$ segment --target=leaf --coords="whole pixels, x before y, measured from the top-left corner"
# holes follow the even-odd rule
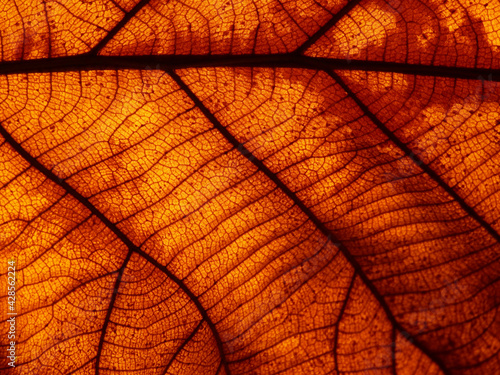
[[[8,0],[1,6],[0,119],[0,225],[2,316],[8,318],[0,342],[5,353],[15,347],[14,359],[2,356],[0,366],[7,374],[279,374],[492,374],[500,372],[499,266],[500,142],[498,6],[496,2],[434,1],[310,1],[198,2],[45,0],[21,4]],[[16,283],[9,271],[15,263]]]

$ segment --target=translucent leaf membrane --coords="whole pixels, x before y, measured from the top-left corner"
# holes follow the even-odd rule
[[[0,192],[0,289],[7,291],[7,259],[17,260],[16,368],[10,368],[6,356],[0,358],[0,372],[11,374],[398,374],[495,374],[500,370],[499,193],[500,102],[496,71],[472,80],[342,70],[334,72],[278,68],[191,68],[169,73],[157,70],[117,70],[78,71],[58,57],[85,54],[81,62],[98,60],[92,55],[227,55],[260,54],[259,64],[265,66],[268,54],[306,50],[307,56],[351,60],[381,61],[436,66],[499,69],[499,3],[483,1],[271,1],[110,1],[77,2],[52,0],[26,3],[10,1],[0,3],[0,62],[52,58],[39,65],[44,69],[53,62],[67,72],[0,75]],[[0,312],[7,315],[7,295],[0,295]],[[2,335],[0,347],[9,347],[7,335]]]
[[[291,189],[332,232],[355,258],[373,284],[381,293],[396,319],[411,336],[417,338],[456,373],[490,372],[498,367],[497,356],[500,345],[498,338],[499,323],[497,314],[499,265],[498,260],[499,245],[494,237],[450,196],[444,187],[434,180],[398,148],[361,110],[342,88],[325,73],[304,70],[208,68],[184,70],[181,74],[191,89],[224,126]],[[425,134],[431,130],[418,121],[407,124],[406,134]],[[472,160],[481,160],[482,149],[476,146],[470,151]],[[496,199],[485,188],[474,193],[484,199]],[[474,142],[473,130],[459,138],[461,142]],[[447,151],[452,157],[460,150],[450,147]],[[403,111],[402,115],[414,119],[413,114]],[[392,119],[388,112],[383,121]],[[396,98],[387,98],[388,104]]]
[[[126,255],[125,247],[108,228],[62,189],[33,168],[2,140],[0,157],[2,169],[11,171],[10,175],[2,173],[0,196],[1,237],[0,242],[2,263],[6,265],[8,259],[15,259],[17,272],[16,295],[16,356],[24,362],[8,373],[36,373],[41,367],[47,372],[53,371],[56,363],[59,370],[66,373],[95,357],[102,328],[116,276],[116,272]],[[7,289],[6,269],[2,266],[2,288]],[[1,298],[2,312],[6,317],[7,296]],[[1,366],[6,369],[8,360],[5,356],[1,359]],[[2,340],[2,345],[6,344],[6,334]],[[73,361],[67,361],[67,355],[72,356]],[[4,319],[1,327],[7,327]]]
[[[368,107],[372,113],[400,139],[412,149],[413,153],[428,165],[498,232],[500,232],[500,104],[500,83],[491,81],[486,76],[476,80],[424,77],[387,73],[370,73],[355,71],[338,73]],[[401,171],[403,177],[406,171]]]
[[[206,373],[220,361],[213,339],[195,306],[181,289],[160,271],[136,256],[130,260],[118,286],[116,282],[128,251],[122,242],[99,220],[69,194],[19,158],[8,145],[2,143],[2,164],[18,174],[2,182],[1,197],[7,211],[2,208],[2,260],[15,259],[18,267],[17,301],[16,310],[17,354],[21,360],[13,373],[49,373],[54,371],[54,362],[61,373],[88,373],[87,362],[93,370],[96,365],[96,358],[101,350],[99,367],[104,370],[128,371],[161,368],[170,360],[172,368],[182,366],[185,370],[193,368]],[[196,365],[178,364],[188,348],[198,348]],[[113,292],[118,293],[112,311],[108,318]],[[183,345],[187,337],[191,338],[189,345]],[[197,327],[196,334],[191,337],[189,333]]]
[[[103,49],[102,54],[107,55],[194,54],[259,54],[292,52],[303,43],[345,5],[346,1],[341,0],[329,1],[305,1],[301,2],[269,0],[246,1],[215,0],[200,2],[195,0],[189,1],[170,1],[152,0],[129,21]]]
[[[56,362],[63,373],[88,374],[98,368],[105,373],[170,373],[174,374],[271,373],[392,373],[411,355],[411,365],[400,371],[439,373],[437,366],[407,339],[400,337],[380,303],[341,252],[335,240],[321,232],[294,202],[222,136],[187,96],[165,73],[157,71],[96,71],[78,73],[36,74],[3,77],[2,86],[19,93],[3,98],[1,123],[19,145],[42,164],[42,169],[30,164],[4,141],[1,160],[3,187],[0,191],[3,259],[18,258],[19,278],[19,354],[17,373],[50,372]],[[299,84],[290,74],[285,70],[277,81]],[[261,81],[263,92],[268,92],[269,81]],[[282,114],[296,118],[289,107]],[[54,182],[42,175],[43,167]],[[313,79],[307,71],[302,78]],[[275,75],[271,69],[261,73]]]
[[[116,25],[125,13],[112,1],[101,0],[93,1],[50,0],[46,1],[37,0],[23,1],[1,0],[0,5],[0,33],[1,37],[0,56],[0,61],[25,60],[74,55],[86,53]]]
[[[490,68],[499,69],[500,63],[500,3],[486,0],[476,1],[455,0],[451,1],[417,0],[402,1],[398,0],[364,0],[355,7],[309,49],[306,54],[311,56],[344,59],[393,62],[442,66]]]
[[[133,255],[124,273],[106,330],[105,339],[99,364],[100,369],[112,372],[146,372],[158,373],[168,368],[172,372],[175,368],[184,367],[184,371],[189,369],[203,373],[214,373],[220,361],[215,340],[207,325],[203,320],[193,301],[171,280],[160,270],[138,255]],[[190,366],[188,360],[184,366],[181,360],[189,355],[197,358]],[[196,349],[194,353],[188,352]],[[205,344],[200,346],[200,341]]]

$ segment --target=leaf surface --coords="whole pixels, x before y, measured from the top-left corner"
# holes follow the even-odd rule
[[[499,264],[500,112],[497,29],[499,12],[492,4],[375,1],[327,2],[163,2],[154,0],[135,2],[34,2],[30,8],[7,1],[2,14],[2,61],[0,65],[0,196],[2,312],[7,317],[7,260],[16,258],[16,367],[2,356],[0,367],[10,374],[360,374],[492,374],[500,371]],[[0,341],[6,349],[10,344],[5,334]]]

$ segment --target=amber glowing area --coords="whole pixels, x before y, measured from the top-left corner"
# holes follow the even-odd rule
[[[50,0],[23,2],[4,0],[0,3],[0,252],[1,374],[156,375],[392,374],[480,375],[500,373],[500,7],[496,1],[375,0],[303,1],[254,0],[236,1],[104,1]]]

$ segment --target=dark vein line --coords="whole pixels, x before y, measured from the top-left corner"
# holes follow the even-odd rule
[[[198,309],[203,319],[207,324],[211,330],[215,338],[220,355],[227,374],[228,375],[232,374],[228,365],[228,361],[226,360],[222,341],[215,325],[209,316],[207,311],[202,305],[197,296],[177,277],[155,259],[145,252],[139,248],[136,248],[136,253],[141,256],[153,265],[162,271],[173,281],[178,285],[179,285],[186,295],[191,299]]]
[[[335,365],[335,370],[340,374],[340,370],[338,366],[338,340],[340,328],[340,324],[347,306],[355,281],[357,275],[354,272],[344,300],[339,313],[339,316],[336,323],[337,326],[334,334],[333,345],[333,353]]]
[[[334,70],[358,70],[380,72],[408,74],[418,76],[446,77],[447,78],[479,80],[483,81],[486,79],[497,82],[500,81],[500,69],[474,68],[458,67],[436,66],[417,64],[378,61],[345,60],[343,59],[317,58],[302,56],[300,61],[303,61],[302,67],[309,67],[323,70],[327,69]]]
[[[449,185],[427,164],[404,143],[373,114],[370,110],[337,74],[331,71],[326,72],[334,79],[355,102],[362,111],[378,128],[420,168],[429,176],[458,203],[461,207],[469,216],[473,218],[500,244],[500,234],[488,223]]]
[[[336,259],[340,252],[336,252],[334,256],[328,261],[324,262],[320,268],[303,280],[293,284],[292,291],[282,298],[280,303],[276,303],[274,307],[266,308],[266,312],[256,319],[239,334],[231,339],[230,341],[241,339],[244,335],[267,316],[273,313],[276,307],[289,301],[300,291],[302,287],[326,269]],[[310,329],[300,330],[299,332],[291,333],[275,341],[268,346],[262,349],[252,351],[248,354],[231,361],[231,363],[240,363],[250,360],[263,353],[279,346],[289,339],[309,332],[318,331],[332,327],[335,323],[329,325]],[[282,277],[295,271],[297,267],[293,267],[277,276],[272,282],[279,280]],[[243,305],[246,305],[260,297],[262,292],[261,292],[249,300],[245,301]],[[316,256],[324,249],[328,242],[328,239],[319,250],[307,260]],[[295,312],[301,314],[308,307],[305,307]],[[261,363],[262,364],[271,362],[273,358]],[[266,284],[265,289],[273,286],[271,284]],[[288,247],[283,253],[287,253],[289,249]],[[338,273],[343,273],[343,269]]]
[[[105,322],[105,326],[107,326],[113,305],[116,298],[116,293],[125,266],[133,253],[136,253],[144,258],[161,270],[174,282],[180,287],[187,296],[191,299],[198,309],[202,317],[206,321],[214,336],[221,356],[221,360],[224,364],[227,375],[231,374],[225,357],[221,338],[215,326],[207,312],[193,292],[178,278],[173,274],[164,266],[160,264],[150,256],[134,245],[132,241],[113,223],[90,202],[64,180],[59,178],[44,166],[35,158],[28,153],[10,134],[0,122],[0,135],[4,137],[7,143],[19,153],[30,165],[36,169],[46,177],[61,187],[89,210],[93,214],[125,244],[129,250],[124,263],[120,269],[118,278]],[[103,333],[99,346],[103,344],[105,329],[103,329]],[[96,363],[96,375],[98,374],[98,367]],[[100,348],[97,355],[100,356]]]
[[[203,318],[193,331],[183,342],[176,351],[162,373],[162,375],[166,375],[169,369],[178,355],[182,352],[183,348],[190,342],[199,330],[204,322]]]
[[[392,373],[393,375],[397,375],[397,371],[396,354],[396,349],[397,333],[395,328],[393,328],[391,332],[391,361]]]
[[[362,1],[360,0],[352,0],[347,4],[337,13],[324,25],[305,42],[301,46],[296,49],[295,53],[302,54],[309,48],[325,34],[329,30],[336,25],[338,21],[342,18],[348,13],[357,5]]]
[[[378,301],[381,307],[385,312],[388,319],[397,330],[405,334],[405,338],[412,344],[419,349],[440,367],[443,373],[447,374],[448,372],[442,361],[431,352],[415,338],[410,336],[395,318],[387,303],[372,281],[368,277],[353,255],[349,251],[343,243],[333,235],[333,234],[287,185],[259,159],[255,156],[229,132],[190,89],[174,71],[168,71],[175,82],[185,91],[188,96],[221,134],[245,157],[251,162],[284,192],[294,203],[324,235],[336,245],[350,263],[363,282]]]
[[[130,248],[122,265],[118,271],[118,275],[116,279],[110,302],[107,311],[102,328],[99,342],[97,351],[95,367],[95,374],[99,375],[100,367],[99,368],[100,360],[105,341],[105,337],[107,332],[107,328],[111,320],[111,315],[118,295],[118,291],[124,271],[131,257],[133,250]]]
[[[222,361],[220,362],[215,375],[219,375],[220,372],[223,366]]]
[[[408,74],[422,76],[444,77],[459,79],[486,80],[500,82],[500,69],[473,68],[453,67],[374,61],[365,61],[298,56],[294,54],[274,54],[272,55],[244,55],[176,56],[168,55],[146,56],[101,56],[85,55],[47,59],[43,59],[0,62],[0,75],[54,72],[65,72],[101,70],[139,69],[148,70],[154,69],[171,70],[199,67],[268,67],[297,68],[319,70],[358,70]]]
[[[96,45],[87,53],[90,55],[97,55],[118,32],[139,12],[142,8],[148,4],[150,0],[142,0],[135,5],[133,9],[126,13],[122,20],[117,23],[113,29],[109,31],[107,35]]]

